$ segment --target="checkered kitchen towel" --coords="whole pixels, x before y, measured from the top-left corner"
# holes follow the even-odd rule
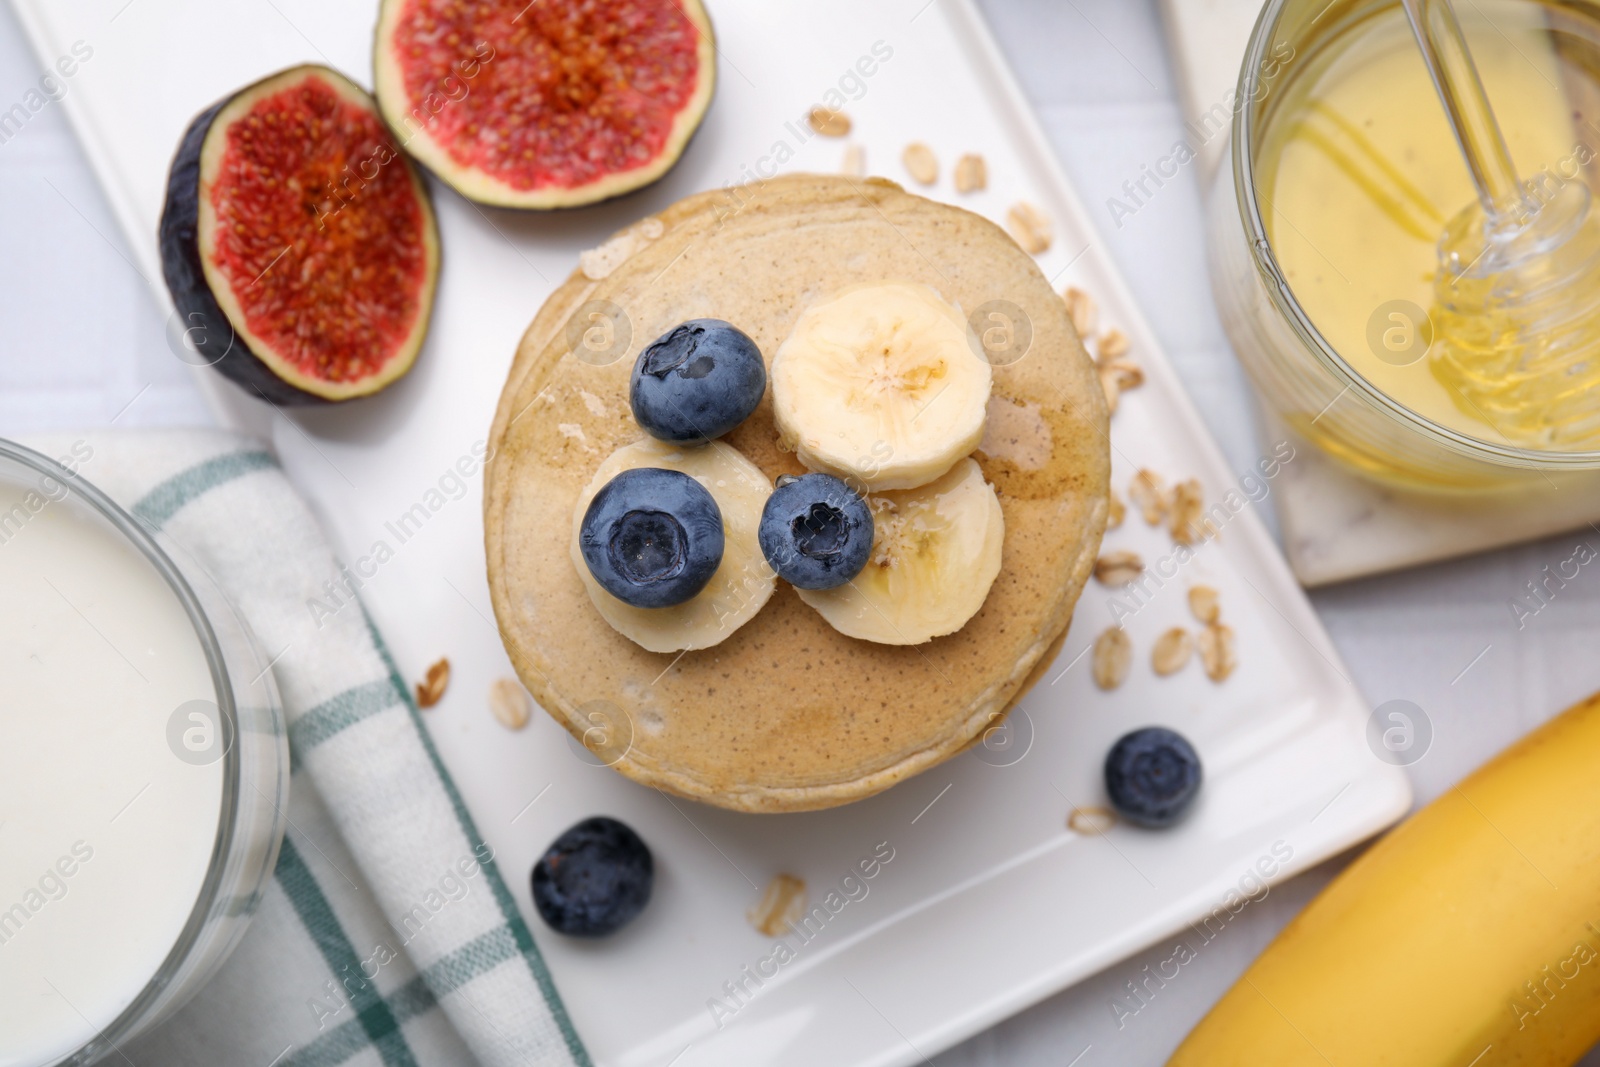
[[[28,442],[52,457],[92,450],[77,470],[147,522],[182,544],[208,569],[250,623],[273,667],[288,718],[293,770],[288,834],[271,885],[241,944],[213,981],[170,1021],[122,1050],[133,1064],[169,1067],[287,1067],[471,1065],[494,1067],[589,1067],[589,1060],[510,893],[439,757],[380,636],[360,612],[339,612],[316,627],[303,605],[337,574],[334,556],[306,505],[261,444],[219,431],[108,431]]]

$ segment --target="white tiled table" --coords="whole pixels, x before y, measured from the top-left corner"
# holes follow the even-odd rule
[[[0,437],[68,426],[188,424],[212,421],[184,366],[170,355],[157,312],[59,109],[46,105],[18,135],[0,143]],[[1519,734],[1600,685],[1600,573],[1587,569],[1520,631],[1510,606],[1527,581],[1573,553],[1575,535],[1318,592],[1313,598],[1363,691],[1374,704],[1403,697],[1425,708],[1436,730],[1432,751],[1411,769],[1420,801],[1427,801]],[[1181,135],[1179,111],[1153,0],[984,0],[984,8],[1085,203],[1101,206],[1146,164],[1166,155]],[[1168,945],[1127,961],[936,1058],[939,1067],[1084,1067],[1157,1065],[1274,934],[1334,873],[1342,859],[1305,875],[1253,903],[1120,1030],[1109,1004],[1142,966],[1171,954]],[[1108,212],[1101,215],[1103,238],[1236,470],[1251,464],[1256,454],[1251,404],[1210,302],[1203,255],[1198,177],[1191,166],[1118,229]],[[0,111],[21,98],[40,73],[8,8],[0,5]]]

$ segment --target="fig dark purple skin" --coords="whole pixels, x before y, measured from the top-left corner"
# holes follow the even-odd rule
[[[214,119],[228,101],[223,99],[199,114],[192,122],[180,142],[170,169],[158,240],[164,280],[175,305],[178,322],[199,361],[205,362],[255,395],[280,406],[325,403],[323,399],[289,385],[269,370],[236,336],[232,326],[206,283],[198,242],[199,179],[201,150]]]
[[[439,248],[436,227],[426,186],[408,163],[400,162],[412,175],[422,219],[422,245],[427,262],[426,278],[415,295],[418,305],[411,332],[363,378],[320,381],[289,360],[275,358],[263,342],[247,340],[246,331],[228,315],[207,277],[200,223],[201,198],[206,176],[201,173],[207,145],[215,137],[225,137],[227,127],[247,114],[253,101],[296,85],[298,79],[319,78],[343,98],[377,112],[369,97],[337,72],[314,64],[278,72],[240,89],[197,114],[181,138],[170,167],[158,238],[163,277],[175,307],[173,334],[181,334],[184,342],[180,357],[187,362],[211,366],[251,395],[279,406],[326,404],[372,394],[402,376],[413,365],[427,331],[439,266]],[[306,212],[307,236],[315,235],[324,220],[313,211]],[[287,379],[286,374],[300,378],[299,385]]]

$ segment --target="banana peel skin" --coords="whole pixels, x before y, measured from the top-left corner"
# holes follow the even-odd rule
[[[1169,1067],[1545,1067],[1572,1064],[1600,1039],[1600,699],[1600,693],[1562,713],[1504,751],[1389,833],[1341,874],[1290,923],[1192,1032],[1167,1063]]]

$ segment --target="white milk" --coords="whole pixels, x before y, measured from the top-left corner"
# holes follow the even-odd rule
[[[206,874],[219,823],[224,760],[198,766],[178,759],[168,741],[169,721],[180,704],[216,696],[206,660],[190,620],[168,586],[138,550],[72,500],[49,501],[40,492],[0,481],[0,1067],[35,1067],[65,1056],[116,1018],[156,972],[186,923]]]

